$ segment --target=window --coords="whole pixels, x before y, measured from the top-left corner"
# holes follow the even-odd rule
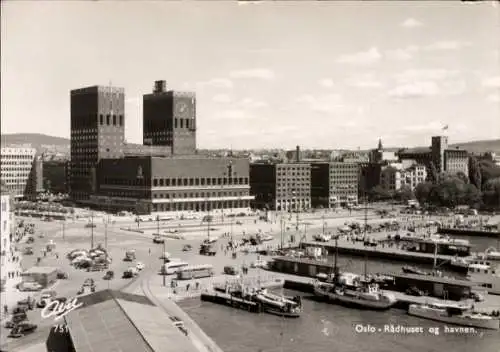
[[[106,115],[106,123],[109,127],[110,123],[110,115]]]
[[[164,180],[162,179],[159,180],[159,185],[162,186],[164,185]]]
[[[123,126],[123,115],[120,115],[119,118],[119,125],[122,126]]]
[[[177,185],[176,180],[177,179],[172,179],[172,186],[176,186]]]
[[[104,117],[101,113],[100,118],[100,125],[103,125],[104,123]]]
[[[112,115],[113,119],[113,126],[116,126],[116,115]]]
[[[184,123],[184,119],[180,119],[180,128],[183,128],[184,126],[183,127]]]
[[[178,119],[174,119],[174,128],[177,128],[178,124]]]

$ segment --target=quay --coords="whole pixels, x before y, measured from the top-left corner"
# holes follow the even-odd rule
[[[496,238],[500,240],[500,232],[494,231],[488,231],[473,229],[468,229],[448,228],[438,228],[438,233],[441,234],[455,235],[466,236],[470,236],[487,237]]]
[[[452,255],[439,254],[435,255],[430,253],[412,252],[397,248],[398,247],[375,247],[365,246],[361,243],[358,242],[354,243],[346,241],[339,241],[336,247],[334,243],[311,241],[301,243],[301,248],[310,247],[324,248],[329,253],[333,253],[337,250],[339,254],[343,254],[348,255],[389,260],[404,262],[408,262],[426,264],[433,264],[435,259],[436,259],[437,264],[449,265],[450,261],[455,257]]]

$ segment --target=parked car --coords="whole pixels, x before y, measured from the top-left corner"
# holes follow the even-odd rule
[[[57,279],[68,279],[69,277],[69,276],[66,272],[58,271],[57,274]]]
[[[231,275],[238,275],[239,273],[239,271],[237,267],[235,266],[225,266],[224,269],[224,274]]]
[[[7,321],[4,326],[4,327],[8,329],[12,328],[19,323],[25,320],[27,320],[27,316],[26,313],[17,313],[12,316],[11,320]]]
[[[13,327],[8,337],[14,338],[18,338],[29,334],[34,332],[37,328],[37,324],[25,323],[21,323]]]
[[[95,284],[93,279],[91,278],[89,278],[85,280],[83,286],[91,286]]]
[[[21,291],[40,291],[43,287],[39,283],[35,282],[23,282],[18,285],[18,289]]]
[[[192,250],[192,246],[189,244],[185,244],[187,245],[184,245],[182,250],[185,251],[190,251]]]
[[[484,296],[479,293],[475,292],[471,292],[470,297],[472,300],[473,298],[475,302],[483,302],[484,300]]]
[[[93,223],[88,223],[83,227],[88,228],[94,228],[97,226]]]
[[[426,295],[424,291],[421,290],[414,286],[412,286],[406,290],[406,294],[414,296],[424,296]]]
[[[33,251],[32,247],[26,247],[23,252],[24,255],[33,255]]]
[[[137,262],[136,265],[136,269],[140,271],[144,269],[145,267],[145,265],[141,262]]]
[[[159,236],[155,236],[153,239],[153,243],[155,243],[159,244],[164,243],[165,240],[163,240],[165,239]]]
[[[110,280],[114,278],[114,272],[112,271],[107,271],[104,277],[102,278],[105,280]]]

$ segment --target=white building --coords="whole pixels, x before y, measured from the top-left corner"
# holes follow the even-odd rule
[[[388,190],[396,191],[401,189],[402,187],[407,186],[413,191],[418,184],[425,182],[427,175],[427,171],[425,166],[418,164],[407,165],[409,163],[395,163],[387,166],[382,169],[380,177],[380,182],[381,186]]]
[[[18,147],[1,147],[1,178],[10,193],[16,198],[28,198],[42,191],[42,172],[41,168],[42,162],[35,157],[37,152],[35,148]]]
[[[0,229],[1,233],[0,240],[0,275],[2,290],[3,291],[6,285],[9,280],[8,274],[10,266],[11,248],[11,224],[10,201],[10,197],[8,193],[4,192],[3,186],[2,188],[1,199],[1,213],[0,222],[1,220]]]

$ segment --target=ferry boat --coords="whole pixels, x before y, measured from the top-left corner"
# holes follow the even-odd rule
[[[414,316],[447,323],[464,326],[496,330],[500,330],[500,321],[498,318],[483,314],[471,312],[471,306],[469,305],[462,306],[457,304],[453,305],[435,303],[433,304],[411,304],[409,307],[408,314]]]
[[[260,303],[264,312],[285,317],[299,317],[302,312],[302,304],[300,296],[290,297],[275,294],[271,293],[266,289],[262,289],[255,294],[253,298],[254,301]]]
[[[427,275],[427,273],[415,267],[411,266],[403,266],[402,269],[403,272],[406,273],[421,275]]]
[[[386,310],[394,306],[397,301],[394,295],[380,291],[378,284],[370,284],[366,286],[352,289],[347,286],[335,284],[322,283],[316,282],[314,285],[314,294],[318,297],[322,298],[329,302],[352,306],[359,308],[377,310]]]
[[[478,263],[472,263],[468,265],[467,279],[475,283],[482,287],[486,288],[488,293],[493,294],[500,295],[500,265],[492,262],[478,260]]]

